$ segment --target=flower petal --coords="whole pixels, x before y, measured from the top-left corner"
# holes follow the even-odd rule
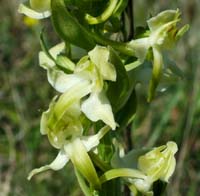
[[[24,14],[29,17],[36,19],[41,19],[48,18],[51,14],[51,12],[49,11],[39,12],[32,9],[28,7],[23,4],[20,4],[18,10],[18,12]]]
[[[180,12],[177,8],[177,10],[168,10],[164,11],[153,17],[147,21],[150,31],[154,31],[161,27],[167,23],[172,21],[178,19],[179,15],[180,17]]]
[[[39,62],[40,66],[44,68],[44,69],[48,69],[47,68],[55,66],[55,62],[46,55],[45,52],[41,51],[40,53],[39,51]],[[63,51],[65,47],[65,43],[63,42],[59,44],[58,44],[50,49],[49,52],[54,59],[56,60],[57,56]]]
[[[63,168],[69,160],[69,159],[65,151],[63,150],[64,149],[60,150],[57,156],[53,162],[51,164],[43,166],[39,168],[35,169],[30,172],[28,176],[28,180],[30,180],[34,175],[50,169],[55,170],[59,170]]]
[[[77,74],[66,74],[62,71],[55,68],[49,68],[47,74],[49,83],[55,88],[58,92],[63,93],[65,92],[72,87],[85,81],[85,79],[79,75]]]
[[[156,47],[151,48],[153,49],[153,64],[152,77],[150,81],[148,93],[148,101],[151,101],[154,97],[156,89],[160,81],[161,75],[162,75],[163,65],[163,58],[160,48]]]
[[[88,53],[89,56],[91,60],[96,66],[98,69],[104,80],[107,80],[116,81],[116,72],[115,68],[113,64],[109,63],[109,59],[110,53],[108,49],[108,48],[100,46],[96,46],[93,50]]]
[[[101,120],[106,124],[110,126],[114,131],[116,127],[116,125],[111,106],[108,99],[103,91],[99,92],[101,93],[92,93],[89,98],[82,103],[81,108],[81,109],[84,113],[90,120],[95,122],[99,120]]]
[[[100,129],[98,133],[92,136],[84,136],[81,138],[81,142],[82,141],[84,145],[87,150],[87,152],[94,148],[98,146],[100,140],[110,129],[110,127],[109,126],[105,126],[101,129]]]
[[[128,46],[133,49],[133,51],[136,57],[139,59],[140,63],[143,63],[146,57],[148,50],[150,47],[150,45],[149,38],[141,38],[139,39],[133,40],[128,43]]]
[[[87,152],[87,150],[84,145],[80,139],[81,138],[76,138],[69,143],[64,146],[64,148],[66,152],[70,158],[75,168],[79,170],[80,172],[88,181],[93,187],[98,189],[100,186],[100,184],[99,179],[94,166]]]
[[[48,133],[48,129],[47,122],[50,115],[51,114],[56,103],[57,96],[55,96],[52,100],[49,106],[49,109],[46,111],[42,113],[42,115],[40,123],[40,130],[41,134],[45,135],[46,134]]]

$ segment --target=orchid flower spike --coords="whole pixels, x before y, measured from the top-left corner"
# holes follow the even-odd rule
[[[51,15],[50,6],[50,0],[30,0],[29,3],[29,5],[21,4],[19,5],[18,12],[23,14],[31,18],[38,19],[43,19],[49,17]]]
[[[116,71],[114,65],[109,62],[109,57],[110,53],[108,48],[100,46],[96,46],[94,49],[89,52],[87,56],[82,57],[76,65],[65,56],[60,55],[63,50],[65,46],[63,43],[61,43],[50,49],[49,52],[55,60],[53,60],[44,52],[39,52],[39,58],[40,66],[47,70],[48,80],[51,85],[60,93],[65,93],[72,87],[76,88],[76,86],[86,82],[88,86],[84,88],[91,88],[84,96],[80,98],[80,104],[81,110],[91,121],[95,122],[101,119],[105,124],[110,126],[114,131],[116,127],[116,124],[110,103],[106,95],[104,88],[104,84],[106,80],[112,81],[116,81]],[[69,69],[73,72],[70,74],[66,73],[56,65],[56,60],[60,59],[62,56],[63,58],[60,66],[64,67],[69,70]],[[87,98],[86,95],[90,95]]]

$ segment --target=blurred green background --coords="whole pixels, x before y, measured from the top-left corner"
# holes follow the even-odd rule
[[[56,195],[61,196],[77,196],[82,194],[78,188],[74,175],[71,164],[68,164],[64,169],[57,172],[49,171],[35,177],[31,181],[27,181],[27,176],[30,170],[34,168],[51,162],[54,158],[57,151],[50,146],[46,137],[40,135],[39,128],[39,123],[42,112],[48,108],[49,102],[55,93],[48,83],[46,77],[45,71],[38,66],[38,51],[40,50],[39,39],[39,33],[43,25],[47,30],[47,35],[52,44],[59,41],[53,31],[49,20],[46,20],[32,26],[28,26],[22,15],[17,13],[17,8],[20,1],[14,0],[0,0],[0,195],[3,196],[52,196]],[[166,195],[177,196],[195,196],[200,195],[200,30],[200,0],[162,0],[158,1],[154,0],[134,0],[135,12],[135,25],[138,26],[144,25],[147,18],[165,9],[173,9],[180,8],[183,19],[183,24],[189,23],[191,27],[189,31],[178,44],[175,50],[171,53],[171,57],[177,64],[184,74],[184,79],[177,82],[171,85],[166,92],[156,98],[151,104],[147,104],[142,94],[139,103],[139,109],[132,127],[133,146],[139,148],[145,146],[157,146],[166,143],[169,139],[177,142],[179,149],[177,156],[177,167],[175,173],[167,190]]]

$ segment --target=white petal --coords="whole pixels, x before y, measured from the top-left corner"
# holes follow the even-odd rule
[[[180,14],[179,10],[166,10],[153,17],[148,20],[147,22],[150,30],[153,31],[157,30],[161,27],[167,23],[177,19],[178,18]]]
[[[66,74],[62,71],[55,69],[52,68],[48,69],[48,80],[51,85],[59,92],[63,93],[67,91],[70,88],[85,81],[85,79],[80,76],[76,74]]]
[[[100,46],[96,46],[93,50],[88,53],[89,56],[91,60],[96,66],[98,69],[104,80],[107,80],[116,81],[116,71],[114,65],[113,66],[110,62],[109,64],[109,58],[110,54],[109,50],[105,47]]]
[[[81,139],[81,140],[86,148],[87,150],[87,152],[94,148],[98,146],[100,140],[110,129],[110,127],[106,126],[104,126],[98,133],[92,136],[83,136]]]
[[[55,170],[59,170],[63,168],[65,166],[69,159],[64,150],[62,150],[64,149],[60,150],[57,156],[53,162],[51,164],[43,166],[39,168],[35,169],[30,172],[28,176],[28,180],[30,180],[34,175],[39,173],[50,169]]]
[[[133,40],[128,43],[129,47],[131,47],[132,48],[134,52],[136,57],[138,58],[141,63],[143,63],[146,57],[148,50],[150,47],[150,45],[149,38],[142,38],[134,40]]]
[[[103,91],[99,92],[101,93],[92,93],[89,98],[82,103],[81,108],[81,109],[84,113],[90,120],[95,122],[99,120],[101,120],[106,124],[110,126],[114,131],[116,127],[116,125],[112,111],[112,109],[108,99]]]
[[[42,50],[39,54],[39,62],[40,66],[46,69],[50,67],[56,66],[55,65],[54,61],[47,56]],[[63,51],[65,47],[65,43],[61,42],[63,43],[58,44],[50,49],[49,52],[54,59],[56,60],[57,56]]]
[[[38,12],[30,8],[29,8],[23,4],[20,4],[18,10],[18,12],[24,14],[29,17],[36,19],[43,19],[48,17],[52,14],[51,13],[50,11]]]
[[[41,51],[39,53],[39,65],[45,69],[47,69],[47,68],[55,66],[55,62],[46,55],[45,52]]]
[[[163,181],[168,182],[170,177],[173,175],[176,165],[176,161],[174,157],[171,155],[171,157],[167,159],[169,160],[165,161],[167,162],[166,165],[167,163],[167,167],[163,169],[163,174],[160,179]]]

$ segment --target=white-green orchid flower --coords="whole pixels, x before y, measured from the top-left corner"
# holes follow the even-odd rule
[[[30,0],[29,2],[29,6],[28,6],[24,4],[20,4],[18,9],[19,13],[25,14],[27,16],[31,18],[37,19],[41,19],[49,17],[51,15],[50,6],[50,0]]]
[[[61,66],[69,70],[73,70],[73,73],[67,75],[65,72],[58,68],[55,61],[51,59],[48,55],[43,52],[39,52],[39,61],[41,66],[47,70],[48,80],[51,85],[59,92],[63,93],[68,91],[68,89],[72,87],[76,88],[76,85],[86,82],[90,88],[89,92],[83,97],[82,97],[80,106],[82,111],[91,121],[95,122],[101,120],[108,125],[114,130],[116,126],[113,115],[111,106],[105,92],[104,87],[104,80],[116,81],[116,73],[115,68],[109,61],[109,51],[106,47],[96,46],[93,50],[88,53],[88,56],[84,56],[76,65],[72,62],[66,57],[62,56],[64,60]],[[64,48],[64,44],[61,43],[49,50],[50,55],[56,60],[62,57],[58,54],[60,54]],[[89,98],[85,96],[89,94]]]
[[[177,8],[177,10],[167,10],[160,13],[156,16],[151,18],[147,22],[149,29],[149,35],[150,36],[130,41],[128,44],[129,47],[133,49],[134,53],[138,59],[140,65],[141,64],[143,63],[146,57],[149,50],[150,49],[152,49],[153,57],[153,65],[152,78],[150,82],[149,95],[149,100],[151,100],[153,96],[155,89],[159,82],[161,76],[163,64],[163,58],[162,51],[165,50],[172,48],[180,37],[187,31],[189,26],[187,25],[184,26],[180,29],[178,29],[177,24],[181,19],[180,18],[180,12]]]
[[[133,150],[126,155],[121,157],[116,153],[113,157],[112,164],[115,169],[112,169],[104,173],[100,178],[101,184],[107,181],[115,178],[120,177],[124,178],[128,186],[135,196],[138,191],[145,195],[149,195],[147,196],[153,195],[152,186],[155,181],[160,180],[166,182],[168,182],[173,173],[175,169],[176,161],[174,156],[177,151],[177,147],[176,143],[170,141],[165,145],[155,148],[149,152],[145,149]]]
[[[53,99],[48,110],[42,114],[41,123],[41,133],[48,136],[50,143],[56,148],[60,150],[56,158],[53,162],[49,164],[33,170],[29,173],[28,179],[31,179],[32,176],[36,174],[50,169],[54,170],[58,170],[63,168],[70,159],[74,165],[82,174],[87,180],[95,186],[100,186],[99,180],[94,167],[87,152],[95,149],[98,145],[101,138],[110,130],[109,126],[103,127],[97,134],[90,136],[83,136],[82,115],[80,109],[80,98],[86,95],[90,91],[90,87],[86,81],[79,84],[74,87],[72,87],[66,92],[60,96],[57,101],[57,96]]]
[[[138,57],[141,63],[145,60],[148,50],[152,47],[153,49],[154,47],[159,49],[160,50],[165,49],[169,49],[173,47],[178,39],[188,30],[188,25],[183,26],[180,30],[177,27],[177,23],[181,20],[180,17],[180,12],[177,8],[177,10],[167,10],[160,13],[156,16],[149,19],[147,22],[149,29],[149,36],[147,37],[141,38],[134,40],[130,41],[128,44],[134,51],[136,56]]]
[[[132,181],[135,186],[139,191],[144,192],[149,192],[152,185],[154,181],[160,180],[166,182],[168,182],[170,177],[171,177],[175,169],[176,163],[175,157],[174,156],[178,149],[176,143],[172,142],[168,142],[167,144],[156,148],[149,152],[144,155],[140,156],[138,160],[138,168],[140,171],[146,175],[146,179],[135,179]]]

